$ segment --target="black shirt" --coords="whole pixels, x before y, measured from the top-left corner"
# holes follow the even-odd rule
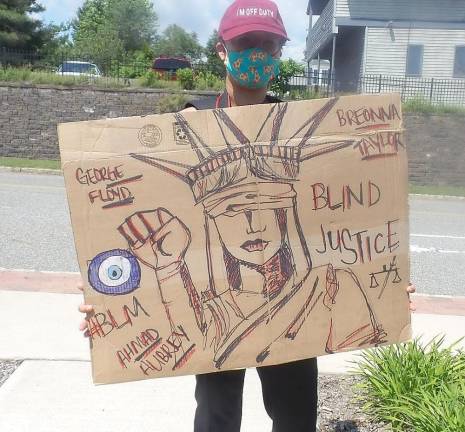
[[[219,108],[225,108],[229,107],[228,96],[227,92],[225,90],[224,92],[215,96],[210,96],[206,98],[200,99],[196,99],[187,103],[184,108],[194,107],[198,110],[212,109]],[[278,103],[283,101],[275,97],[268,95],[266,95],[264,100],[261,104]]]

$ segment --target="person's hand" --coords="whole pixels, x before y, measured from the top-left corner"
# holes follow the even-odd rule
[[[410,294],[412,294],[416,292],[416,288],[415,285],[410,282],[407,288],[407,292],[409,296],[410,307],[410,311],[412,311],[412,312],[416,310],[416,308],[414,304],[411,299]]]
[[[155,210],[142,212],[138,212],[129,217],[118,229],[121,234],[127,239],[132,252],[141,262],[156,271],[167,267],[182,260],[190,243],[190,233],[186,226],[177,218],[165,209],[161,208]]]
[[[84,333],[82,334],[86,337],[90,336],[88,329],[88,319],[94,312],[94,306],[90,305],[84,303],[79,306],[78,311],[86,315],[85,319],[83,319],[79,325],[79,330]],[[83,292],[84,287],[82,283],[82,282],[78,284],[77,288],[81,291]]]

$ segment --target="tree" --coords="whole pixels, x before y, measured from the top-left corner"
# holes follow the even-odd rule
[[[215,30],[209,38],[206,45],[205,52],[207,60],[207,70],[215,74],[216,75],[225,78],[225,66],[219,57],[216,50],[216,46],[219,40],[218,30]]]
[[[35,13],[39,13],[45,10],[36,0],[3,0],[0,4],[0,46],[10,48],[33,50],[39,49],[47,42],[54,37],[54,27],[46,26],[39,20],[34,18],[31,14]]]
[[[147,0],[110,0],[110,9],[108,14],[112,25],[123,45],[125,51],[130,52],[138,50],[142,50],[148,46],[151,46],[155,41],[157,29],[157,16],[153,8],[153,4]]]
[[[299,64],[292,59],[288,59],[280,62],[279,74],[278,75],[273,82],[271,86],[271,90],[281,96],[291,89],[289,83],[292,77],[304,73],[304,66]]]
[[[120,57],[124,54],[132,53],[138,50],[144,50],[155,41],[157,26],[157,16],[150,1],[146,0],[85,0],[84,4],[78,11],[77,16],[73,23],[73,38],[77,52],[98,59],[106,59]]]
[[[171,56],[185,56],[189,58],[193,61],[199,61],[202,57],[204,51],[198,40],[197,34],[195,32],[189,33],[179,26],[175,24],[172,24],[165,29],[162,35],[157,42],[155,46],[155,55],[158,56],[162,55]]]
[[[59,24],[50,24],[47,28],[49,35],[48,39],[41,48],[40,51],[41,56],[47,61],[54,61],[58,55],[59,56],[63,53],[67,53],[72,48],[72,44],[70,38],[70,23],[63,23]]]

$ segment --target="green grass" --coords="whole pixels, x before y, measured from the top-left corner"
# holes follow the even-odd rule
[[[0,166],[19,168],[28,168],[51,169],[60,169],[61,167],[60,161],[57,160],[39,159],[13,158],[14,157],[0,157]]]
[[[465,431],[465,352],[457,350],[453,346],[445,347],[443,338],[438,338],[423,346],[419,340],[400,345],[380,348],[363,352],[356,371],[362,380],[358,387],[358,400],[362,402],[364,411],[374,420],[391,424],[394,431],[431,432],[452,432]]]
[[[420,98],[414,98],[407,101],[403,102],[402,107],[404,113],[414,113],[434,115],[465,115],[465,107],[450,105],[433,105],[427,100]]]
[[[26,68],[15,68],[10,67],[6,68],[0,68],[0,82],[5,82],[24,83],[36,85],[43,84],[63,86],[71,87],[72,86],[90,86],[102,88],[122,88],[126,86],[123,79],[118,80],[110,77],[92,78],[80,76],[67,76],[48,71],[32,71]]]
[[[160,79],[158,75],[151,71],[147,71],[145,74],[138,78],[129,80],[122,78],[103,77],[93,78],[78,76],[63,76],[50,71],[32,71],[26,68],[18,68],[8,67],[6,68],[0,68],[0,82],[21,83],[36,85],[53,85],[70,87],[75,86],[90,86],[100,88],[104,88],[117,89],[130,87],[135,88],[149,88],[158,89],[181,90],[180,82],[176,81]],[[201,73],[195,80],[194,90],[211,90],[218,91],[224,88],[224,81],[210,73]]]
[[[410,185],[409,188],[409,192],[413,194],[434,195],[439,195],[454,196],[465,197],[465,186],[462,187],[458,186],[442,186],[428,185],[424,186]]]

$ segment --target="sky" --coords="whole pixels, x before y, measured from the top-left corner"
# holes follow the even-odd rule
[[[222,15],[232,0],[154,0],[153,4],[159,18],[159,32],[163,31],[169,24],[178,24],[189,32],[196,32],[200,41],[204,46],[213,30],[217,28]],[[303,54],[308,27],[308,17],[306,13],[308,0],[274,0],[278,5],[289,36],[291,40],[287,43],[283,53],[283,58],[292,58],[298,61],[303,60]],[[64,22],[74,18],[78,8],[85,0],[41,0],[40,2],[47,10],[41,14],[41,18],[48,23],[52,22],[57,23]]]

